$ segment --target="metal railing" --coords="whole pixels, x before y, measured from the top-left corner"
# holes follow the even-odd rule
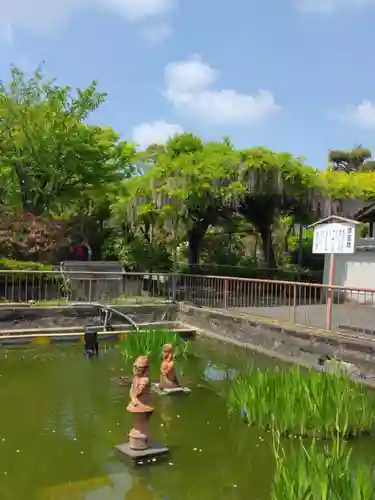
[[[95,301],[105,303],[126,302],[130,299],[148,300],[153,299],[161,301],[168,299],[171,292],[168,291],[167,281],[171,281],[170,274],[124,273],[114,272],[70,271],[66,274],[59,271],[16,271],[0,270],[0,303],[36,303],[50,305],[81,301],[91,302]]]
[[[365,289],[296,282],[166,273],[114,273],[84,272],[70,272],[68,278],[57,271],[8,271],[0,270],[0,303],[37,303],[41,305],[57,305],[77,301],[95,301],[103,303],[121,304],[175,301],[217,309],[234,309],[238,312],[262,319],[295,324],[324,329],[328,328],[369,333],[375,332],[375,289]],[[326,307],[330,296],[332,301],[332,312]]]

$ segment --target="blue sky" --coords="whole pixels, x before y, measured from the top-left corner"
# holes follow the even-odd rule
[[[349,148],[358,143],[375,150],[375,70],[373,52],[375,44],[375,0],[217,0],[0,0],[0,77],[7,80],[11,61],[29,73],[42,60],[46,61],[45,72],[63,84],[83,87],[98,78],[101,90],[108,92],[107,103],[92,117],[97,123],[114,127],[122,136],[144,146],[151,142],[162,142],[177,131],[188,130],[210,140],[230,135],[236,146],[243,147],[262,145],[306,157],[309,164],[325,169],[328,148]]]

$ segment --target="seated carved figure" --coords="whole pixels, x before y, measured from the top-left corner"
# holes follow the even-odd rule
[[[173,356],[173,346],[170,344],[165,344],[163,347],[163,354],[161,366],[160,371],[160,380],[159,387],[162,389],[169,389],[176,388],[181,386],[175,372],[175,368]]]
[[[127,411],[131,413],[152,413],[154,409],[151,405],[151,397],[149,375],[149,360],[147,356],[139,356],[134,363],[133,368],[133,378],[129,394],[130,398],[130,401],[127,407]]]
[[[127,411],[133,414],[133,427],[129,434],[129,448],[136,450],[143,450],[148,448],[149,434],[149,420],[154,410],[151,404],[151,399],[149,373],[149,360],[147,356],[139,356],[136,360],[133,366],[133,379],[129,394],[130,401],[127,407]]]

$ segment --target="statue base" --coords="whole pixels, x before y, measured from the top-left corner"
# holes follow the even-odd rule
[[[161,388],[159,384],[158,383],[154,383],[153,385],[152,383],[152,391],[159,395],[178,395],[176,394],[182,395],[182,394],[186,395],[191,393],[191,389],[185,387],[165,388]]]
[[[155,443],[149,445],[147,449],[137,450],[130,448],[129,443],[125,443],[114,446],[116,451],[122,458],[127,458],[132,460],[135,462],[146,461],[158,457],[166,456],[169,452],[169,448],[165,446]]]

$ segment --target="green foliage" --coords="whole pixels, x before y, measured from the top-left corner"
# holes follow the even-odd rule
[[[321,185],[319,173],[316,169],[305,165],[302,159],[294,157],[288,153],[280,153],[274,152],[266,148],[252,148],[241,151],[241,160],[240,164],[239,177],[242,182],[246,184],[246,192],[251,195],[255,196],[262,195],[283,195],[286,199],[290,198],[294,199],[300,196],[304,197],[308,193],[308,189],[318,189]]]
[[[260,266],[257,260],[249,261],[247,265],[234,266],[209,264],[193,266],[189,266],[185,263],[179,264],[178,269],[182,274],[191,274],[209,276],[217,276],[237,278],[243,278],[261,280],[270,280],[313,283],[321,283],[321,271],[314,272],[307,269],[300,269],[296,266],[285,264],[274,269],[265,268]],[[274,292],[277,293],[275,288]]]
[[[351,450],[342,438],[336,436],[330,445],[325,443],[322,450],[315,438],[307,449],[302,443],[287,453],[281,446],[279,432],[273,432],[273,451],[276,462],[276,470],[272,486],[271,495],[271,500],[373,500],[375,496],[375,485],[373,473],[370,467],[353,463],[351,456]]]
[[[191,154],[203,151],[204,145],[200,137],[196,136],[190,133],[183,133],[177,135],[169,140],[166,145],[165,150],[167,154],[173,158],[177,157],[184,154]]]
[[[267,429],[274,428],[283,435],[290,436],[317,436],[326,438],[341,434],[345,436],[356,436],[364,432],[372,432],[375,415],[375,396],[367,392],[358,384],[351,382],[348,376],[343,373],[320,373],[313,370],[302,370],[298,367],[272,371],[252,370],[236,378],[232,385],[229,398],[229,411],[239,413],[244,413],[249,423]]]
[[[302,244],[301,267],[307,269],[314,271],[322,271],[324,267],[324,255],[317,254],[313,254],[312,250],[313,248],[313,229],[304,229],[302,237]],[[299,262],[299,237],[300,236],[297,235],[289,237],[289,244],[288,248],[290,253],[291,261],[292,263],[297,265]]]
[[[123,357],[127,361],[131,360],[134,361],[137,356],[144,355],[160,359],[162,348],[164,344],[173,344],[175,358],[187,356],[188,343],[181,338],[178,334],[170,330],[162,329],[151,329],[136,331],[127,334],[126,338],[120,343],[120,351]]]
[[[375,172],[340,172],[330,170],[320,173],[322,183],[322,193],[328,197],[337,200],[344,200],[350,198],[355,199],[371,200],[375,199]]]
[[[39,67],[32,77],[28,78],[16,67],[11,68],[11,83],[0,82],[0,163],[2,167],[0,175],[4,177],[11,192],[18,194],[18,204],[24,211],[39,215],[46,212],[58,213],[77,205],[74,200],[80,200],[78,206],[82,208],[82,200],[89,196],[93,197],[104,192],[103,187],[108,183],[120,180],[122,176],[120,171],[128,168],[129,160],[134,151],[132,146],[119,141],[119,136],[109,127],[104,128],[85,124],[89,114],[98,108],[105,100],[105,94],[97,90],[97,82],[93,82],[89,87],[83,90],[78,89],[74,96],[70,87],[56,85],[54,81],[47,81]],[[8,199],[15,205],[15,197],[9,193]]]
[[[166,145],[166,153],[159,156],[157,161],[143,177],[131,180],[126,186],[128,195],[122,200],[117,200],[121,204],[131,204],[134,208],[132,220],[143,220],[145,214],[152,223],[159,222],[162,226],[167,221],[182,221],[186,224],[190,224],[198,213],[202,213],[208,208],[214,206],[219,208],[230,203],[233,195],[241,190],[241,184],[233,178],[233,170],[240,156],[232,148],[220,143],[207,143],[202,149],[192,150],[186,153],[181,153],[180,149],[179,138],[176,138]],[[171,147],[171,155],[167,154]]]
[[[157,239],[149,241],[137,233],[129,242],[121,233],[108,238],[104,247],[104,256],[109,260],[117,260],[122,263],[125,269],[132,272],[153,271],[164,272],[171,271],[173,266],[172,262],[172,258],[165,241],[161,241]]]

